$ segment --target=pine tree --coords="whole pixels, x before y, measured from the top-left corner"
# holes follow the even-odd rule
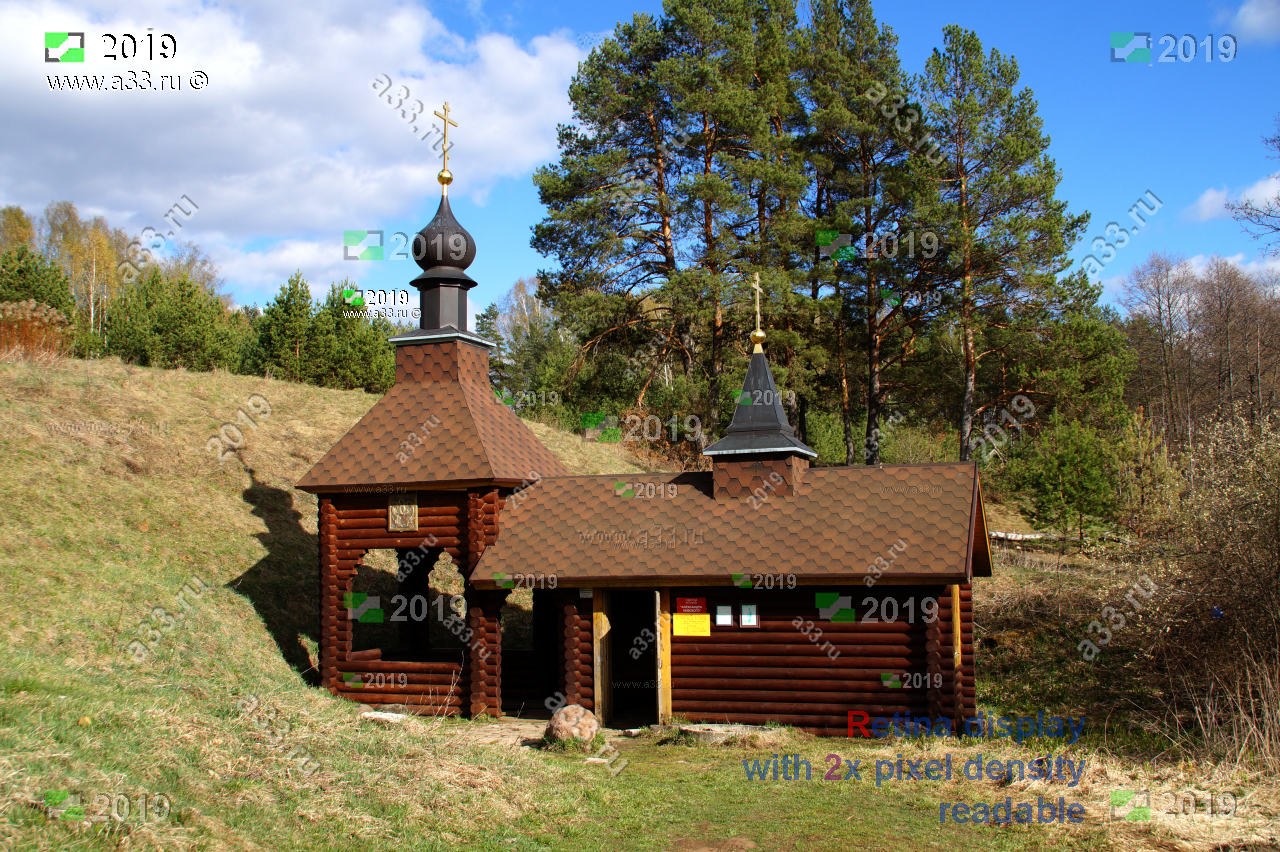
[[[1066,534],[1074,524],[1081,542],[1086,518],[1109,516],[1114,507],[1117,491],[1117,462],[1112,441],[1091,427],[1076,421],[1068,421],[1055,413],[1049,425],[1026,451],[1020,454],[1012,465],[1011,478],[1020,490],[1029,495],[1030,513],[1037,525],[1053,528]]]
[[[883,373],[910,354],[910,337],[928,312],[929,299],[903,297],[921,287],[922,267],[929,265],[921,244],[923,233],[910,218],[916,199],[923,190],[924,163],[913,162],[911,142],[923,123],[919,105],[910,102],[910,90],[896,54],[897,38],[889,28],[877,24],[869,0],[817,0],[811,24],[803,36],[804,73],[812,127],[807,146],[815,178],[814,212],[817,228],[849,235],[850,245],[839,254],[857,256],[818,261],[812,279],[831,277],[837,314],[834,362],[848,462],[879,463],[879,420],[889,392]],[[865,357],[865,440],[859,445],[854,441],[855,380],[851,380],[855,346]],[[874,246],[891,244],[894,249],[876,252]],[[808,251],[818,260],[816,247]]]
[[[142,365],[169,368],[183,367],[192,370],[235,369],[239,362],[239,332],[221,300],[212,292],[185,278],[167,279],[153,266],[131,287],[119,295],[111,306],[105,329],[105,349],[111,354]]]
[[[739,363],[747,348],[746,331],[755,323],[751,287],[755,272],[791,265],[789,245],[804,241],[798,206],[805,187],[802,158],[795,153],[794,134],[801,117],[791,78],[794,11],[754,0],[718,0],[709,6],[682,0],[668,0],[661,24],[640,14],[591,54],[569,90],[582,128],[561,128],[561,161],[534,176],[549,216],[535,228],[534,247],[559,260],[560,270],[540,271],[539,295],[576,329],[586,352],[644,353],[629,385],[639,407],[659,377],[667,398],[679,374],[683,396],[712,431],[731,409],[724,406],[732,390],[725,366]],[[769,301],[787,305],[789,276],[763,275]]]
[[[391,333],[390,322],[383,316],[374,317],[354,312],[342,297],[342,291],[353,287],[350,281],[331,284],[329,292],[308,326],[305,348],[306,380],[319,386],[349,389],[361,388],[374,393],[384,392],[394,383],[394,353],[387,339]]]
[[[489,359],[489,380],[495,388],[509,387],[507,375],[508,367],[507,347],[499,328],[499,314],[497,304],[492,302],[476,316],[476,334],[495,344]]]
[[[1066,251],[1087,224],[1088,216],[1068,216],[1065,203],[1054,196],[1061,177],[1047,151],[1048,145],[1031,91],[1015,89],[1019,76],[1016,61],[994,49],[986,56],[977,35],[954,24],[944,28],[944,48],[933,52],[918,83],[934,139],[928,146],[941,160],[936,200],[922,207],[917,218],[933,223],[950,255],[941,281],[951,288],[958,327],[963,385],[958,421],[961,459],[969,459],[977,404],[976,395],[980,363],[990,352],[985,339],[990,328],[1018,316],[1043,315],[1057,296],[1057,275],[1067,268]]]
[[[307,361],[307,345],[314,311],[310,291],[299,269],[292,275],[265,309],[257,327],[258,345],[254,360],[254,371],[271,374],[275,377],[298,382],[306,381],[313,371]]]
[[[679,146],[671,143],[677,132],[677,117],[657,74],[658,63],[671,54],[671,27],[643,13],[618,26],[615,36],[598,46],[581,66],[568,91],[580,125],[560,127],[560,162],[537,170],[533,178],[548,215],[535,227],[531,245],[542,254],[556,259],[559,269],[538,270],[538,297],[550,306],[583,344],[579,368],[586,355],[611,351],[634,352],[661,336],[663,355],[646,365],[656,371],[669,353],[683,354],[686,374],[692,375],[693,362],[687,339],[681,340],[667,303],[645,296],[662,288],[678,270],[674,183],[679,179]],[[612,370],[606,383],[635,394],[641,385]]]
[[[59,310],[69,319],[74,318],[74,304],[68,280],[60,269],[24,245],[20,245],[4,252],[0,257],[0,301],[22,301],[31,299]]]

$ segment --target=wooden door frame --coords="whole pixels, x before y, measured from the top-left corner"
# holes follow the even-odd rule
[[[603,726],[612,723],[613,708],[611,655],[612,651],[612,626],[610,616],[611,597],[608,590],[595,588],[592,597],[593,687],[596,717]],[[660,724],[668,724],[672,716],[671,594],[669,588],[654,589],[654,630],[656,638],[655,669],[654,676],[657,686],[655,693],[657,719]]]
[[[612,712],[612,681],[610,660],[611,642],[611,628],[608,610],[608,590],[595,588],[592,597],[593,695],[595,714],[601,725],[607,725]]]
[[[672,717],[672,646],[671,592],[667,587],[656,591],[657,603],[657,682],[658,724],[669,724]]]

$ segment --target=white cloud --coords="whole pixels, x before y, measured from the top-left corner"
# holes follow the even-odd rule
[[[1118,303],[1123,293],[1127,275],[1118,275],[1100,279],[1102,286],[1101,302],[1105,304],[1114,304]]]
[[[1207,221],[1219,218],[1226,218],[1229,214],[1225,206],[1229,196],[1225,188],[1221,189],[1209,188],[1191,205],[1184,210],[1184,215],[1197,221]]]
[[[164,231],[162,215],[184,193],[200,206],[180,235],[205,247],[228,281],[253,291],[271,281],[270,293],[297,267],[317,282],[352,273],[340,256],[340,230],[392,223],[438,196],[439,152],[420,139],[445,99],[460,127],[450,129],[452,193],[482,203],[498,180],[520,176],[557,155],[556,124],[572,118],[566,88],[584,52],[563,35],[535,38],[525,45],[497,33],[466,41],[421,6],[379,4],[376,9],[323,0],[308,3],[304,14],[293,3],[185,4],[143,0],[123,11],[117,2],[0,2],[0,93],[8,113],[0,129],[0,202],[38,211],[50,200],[71,199],[84,211],[103,211],[113,223],[134,233],[150,225]],[[181,92],[50,91],[46,74],[127,74],[130,70],[183,76]],[[148,26],[177,36],[175,59],[131,62],[106,60],[103,33],[145,35]],[[44,63],[43,32],[54,27],[86,31],[84,64]],[[398,110],[377,95],[372,82],[383,73],[411,93]],[[194,92],[187,81],[196,69],[208,75],[208,88]],[[425,223],[405,220],[396,225],[413,231]]]
[[[1257,205],[1262,206],[1280,196],[1280,174],[1264,178],[1242,191],[1240,195],[1240,201],[1250,201]]]
[[[1231,20],[1231,24],[1234,29],[1234,34],[1243,40],[1258,41],[1280,40],[1280,0],[1246,0]]]
[[[1206,221],[1229,218],[1231,214],[1225,205],[1233,199],[1226,187],[1221,189],[1213,188],[1206,189],[1195,202],[1183,210],[1183,217],[1196,221]],[[1259,180],[1236,195],[1235,201],[1251,201],[1260,206],[1280,196],[1280,173]]]
[[[1257,257],[1247,260],[1245,253],[1238,253],[1220,258],[1238,267],[1246,273],[1252,275],[1258,275],[1264,277],[1280,275],[1280,258],[1272,256]],[[1198,276],[1205,273],[1212,257],[1204,254],[1198,254],[1187,259],[1187,263]]]
[[[301,268],[314,298],[323,299],[328,292],[329,283],[348,278],[358,282],[367,265],[354,261],[344,262],[341,258],[341,247],[334,240],[322,241],[291,239],[280,240],[261,250],[246,250],[230,243],[216,235],[203,246],[211,255],[222,257],[218,270],[226,280],[238,282],[238,296],[247,303],[268,303],[292,274]]]

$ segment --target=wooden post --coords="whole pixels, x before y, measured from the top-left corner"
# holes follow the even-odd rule
[[[960,671],[962,664],[962,641],[961,608],[960,588],[957,583],[950,586],[952,607],[953,660],[956,671]]]
[[[952,584],[950,588],[951,594],[951,608],[953,655],[953,705],[952,712],[957,728],[964,723],[964,710],[962,674],[962,614],[959,584]]]
[[[660,724],[668,724],[672,716],[671,629],[670,590],[665,588],[657,592],[658,628],[657,632],[658,642],[657,650],[658,704],[658,720]]]
[[[593,596],[592,640],[593,656],[593,684],[594,712],[601,725],[606,725],[611,714],[611,668],[609,658],[609,650],[611,643],[609,639],[610,626],[607,609],[608,591],[595,588]]]

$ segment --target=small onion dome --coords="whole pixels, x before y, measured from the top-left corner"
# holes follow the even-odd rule
[[[469,232],[457,222],[452,213],[447,195],[441,198],[440,205],[432,221],[414,236],[413,255],[417,264],[426,272],[442,267],[464,270],[474,261],[476,254],[476,244]]]

